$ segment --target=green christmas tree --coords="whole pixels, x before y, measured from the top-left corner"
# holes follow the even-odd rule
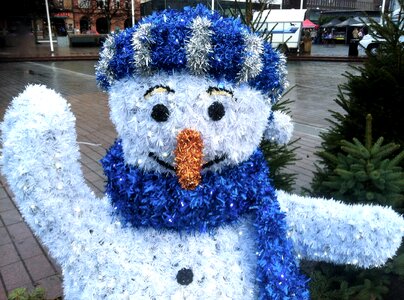
[[[373,119],[372,126],[374,136],[383,136],[385,141],[397,143],[402,147],[404,146],[404,135],[402,129],[402,111],[404,92],[404,45],[401,40],[404,35],[404,0],[399,0],[401,10],[394,18],[384,14],[382,23],[372,22],[369,27],[369,33],[379,40],[384,40],[378,50],[377,55],[370,55],[361,67],[353,67],[356,73],[346,72],[347,82],[339,87],[339,93],[335,102],[342,108],[344,112],[331,111],[330,130],[321,134],[322,142],[319,154],[320,160],[311,185],[311,191],[314,195],[331,197],[333,192],[329,185],[323,183],[334,170],[334,163],[326,158],[327,154],[336,155],[340,152],[341,140],[351,140],[355,137],[361,139],[365,136],[365,121],[366,115],[371,114]],[[403,168],[403,160],[401,164]]]
[[[403,10],[404,0],[399,0],[401,10],[395,20],[385,15],[381,24],[374,22],[369,26],[369,32],[376,38],[384,40],[374,56],[368,53],[368,59],[361,67],[354,67],[355,73],[346,72],[347,83],[340,86],[338,97],[335,101],[343,109],[344,113],[332,111],[330,130],[321,135],[322,141],[321,148],[317,153],[319,160],[310,191],[313,195],[331,197],[350,203],[378,204],[391,206],[400,213],[404,213],[403,188],[404,182],[403,173],[404,151],[398,152],[399,148],[403,149],[402,112],[404,85],[404,47],[399,38],[403,36],[404,18]],[[348,266],[336,266],[331,264],[304,262],[302,267],[311,278],[310,284],[312,299],[404,299],[404,245],[402,245],[395,257],[387,262],[383,267],[363,270]],[[372,135],[379,138],[373,143]]]
[[[387,205],[403,213],[400,208],[404,206],[404,174],[399,164],[404,158],[404,150],[398,153],[399,145],[394,143],[383,144],[383,137],[378,138],[376,142],[372,142],[372,118],[369,114],[366,119],[365,139],[363,143],[356,138],[349,142],[342,139],[340,152],[335,155],[327,152],[319,153],[333,170],[325,178],[322,183],[329,191],[333,197],[348,203],[357,204],[357,203]],[[317,263],[311,268],[304,268],[311,278],[311,287],[312,299],[402,299],[404,295],[404,289],[393,285],[404,287],[404,245],[398,251],[396,256],[380,268],[360,269],[350,266],[337,266],[327,263]]]
[[[344,202],[351,203],[378,204],[380,205],[391,206],[400,212],[401,208],[404,207],[404,174],[399,164],[400,164],[404,157],[404,151],[393,157],[401,145],[390,143],[383,145],[384,138],[380,137],[375,143],[372,143],[372,137],[371,126],[372,118],[369,114],[366,119],[365,142],[363,145],[357,138],[353,138],[353,142],[349,142],[345,140],[341,141],[341,152],[336,155],[325,151],[318,153],[333,169],[322,183],[330,192],[334,198],[343,200]]]

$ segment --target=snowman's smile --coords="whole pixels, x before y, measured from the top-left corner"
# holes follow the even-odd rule
[[[155,153],[151,152],[149,153],[149,157],[153,159],[159,164],[163,167],[169,170],[174,171],[175,171],[175,167],[169,163],[159,158]],[[223,161],[228,157],[225,154],[221,156],[216,156],[214,159],[207,162],[202,165],[202,169],[205,169],[210,167],[215,164],[217,164]]]

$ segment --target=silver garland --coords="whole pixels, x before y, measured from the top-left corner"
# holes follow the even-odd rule
[[[191,74],[197,75],[201,75],[207,72],[209,68],[209,60],[208,55],[212,52],[211,37],[213,32],[210,28],[212,24],[206,17],[202,18],[198,16],[193,21],[191,26],[192,32],[192,36],[186,44],[187,66]]]
[[[287,79],[288,72],[286,67],[286,63],[287,61],[286,57],[283,53],[279,52],[278,53],[279,57],[279,61],[276,65],[276,66],[278,70],[278,78],[280,78],[280,83],[281,83],[280,87],[276,88],[275,88],[270,92],[270,96],[268,99],[271,105],[274,104],[279,101],[280,97],[281,99],[283,95],[282,93],[289,87],[289,82]]]
[[[151,33],[152,24],[148,23],[140,25],[137,31],[133,33],[132,41],[132,45],[134,50],[134,64],[136,69],[140,73],[146,75],[150,74],[151,70],[149,65],[151,62],[151,45],[153,41]]]
[[[241,71],[238,74],[238,78],[239,82],[246,82],[249,80],[254,78],[261,73],[263,66],[262,56],[264,47],[262,38],[256,35],[246,33],[248,34],[244,34],[245,47],[243,55],[244,57]]]
[[[109,64],[110,62],[113,58],[115,54],[115,38],[113,34],[108,36],[107,37],[103,44],[103,49],[100,54],[100,58],[96,66],[96,73],[99,74],[104,74],[107,78],[109,84],[112,84],[114,82],[115,78],[114,72],[109,68]]]

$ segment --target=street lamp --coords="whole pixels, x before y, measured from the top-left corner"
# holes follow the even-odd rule
[[[385,0],[382,1],[381,13],[383,16],[385,9]]]
[[[54,52],[53,45],[52,35],[51,24],[49,10],[48,0],[45,0],[46,11],[47,15],[48,29],[49,38],[50,44],[50,48],[52,53]]]
[[[135,17],[134,10],[135,12],[134,7],[134,0],[131,0],[131,5],[132,21],[132,28],[135,24]]]

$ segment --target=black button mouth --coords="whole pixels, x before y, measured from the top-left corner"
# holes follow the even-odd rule
[[[159,158],[155,153],[151,152],[149,153],[149,157],[154,159],[156,162],[162,166],[167,169],[175,172],[175,167]],[[217,156],[212,160],[204,164],[203,163],[202,169],[205,169],[210,167],[215,164],[217,164],[225,160],[227,157],[226,155],[222,155],[221,157]]]
[[[179,270],[176,276],[177,281],[180,285],[184,285],[186,286],[192,283],[193,279],[193,273],[192,269],[186,268],[181,268],[183,269]]]

